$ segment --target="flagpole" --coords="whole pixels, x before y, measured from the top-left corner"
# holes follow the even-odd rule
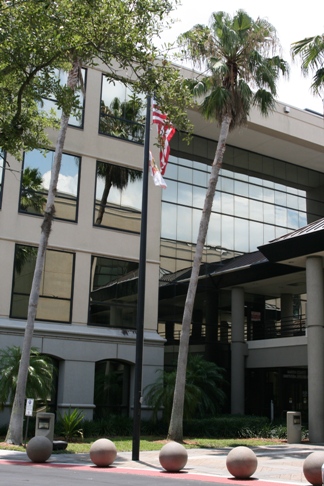
[[[132,460],[139,461],[140,439],[141,409],[142,399],[142,372],[143,358],[144,336],[144,321],[145,299],[146,258],[147,226],[148,196],[149,153],[150,145],[150,124],[151,102],[151,98],[148,94],[147,98],[146,117],[145,129],[144,150],[143,182],[140,242],[139,270],[138,281],[138,300],[137,304],[136,333],[135,381],[134,386],[134,400],[133,427]]]

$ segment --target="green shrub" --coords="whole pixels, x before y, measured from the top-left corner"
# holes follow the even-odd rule
[[[133,422],[132,418],[123,416],[114,415],[110,415],[110,416],[99,419],[92,421],[83,421],[83,427],[84,437],[103,437],[124,436],[128,436],[132,435],[133,431]]]
[[[83,429],[79,426],[81,426],[84,420],[84,413],[77,409],[74,409],[64,413],[63,415],[59,413],[59,418],[56,427],[56,435],[63,436],[66,441],[70,441],[76,437],[83,437]]]
[[[266,417],[242,416],[220,416],[207,419],[184,421],[184,435],[188,437],[224,438],[240,438],[257,437],[259,432],[265,425],[269,423],[269,419]]]

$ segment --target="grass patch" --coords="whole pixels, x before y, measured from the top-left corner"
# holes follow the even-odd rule
[[[213,448],[217,449],[240,446],[254,447],[268,445],[279,445],[286,441],[278,439],[261,439],[257,438],[245,439],[221,439],[199,438],[184,438],[184,445],[187,449],[196,448]],[[89,438],[81,441],[69,442],[66,451],[58,451],[55,453],[65,453],[70,454],[85,453],[89,453],[91,445],[97,439],[93,438]],[[159,451],[167,441],[161,437],[155,437],[142,437],[140,444],[140,451]],[[114,443],[118,452],[132,452],[132,437],[112,437],[111,439]],[[0,449],[20,451],[25,451],[25,447],[8,445],[3,442],[0,442]]]

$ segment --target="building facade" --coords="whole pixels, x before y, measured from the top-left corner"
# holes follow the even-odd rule
[[[108,83],[100,69],[87,69],[85,73],[86,95],[83,110],[68,128],[55,206],[56,212],[46,257],[34,334],[33,345],[43,353],[53,358],[57,368],[57,387],[50,403],[55,411],[62,412],[76,407],[84,411],[88,419],[96,413],[132,413],[135,360],[137,286],[140,237],[143,157],[143,124],[124,120],[123,112],[113,112],[112,102],[124,103],[129,99],[126,90],[112,91],[110,98],[106,98]],[[2,282],[0,302],[0,320],[1,348],[22,345],[27,309],[44,205],[54,151],[45,152],[34,151],[24,155],[21,162],[3,153],[1,168],[0,251]],[[149,186],[150,207],[148,212],[149,242],[147,254],[146,297],[143,366],[143,387],[155,380],[156,370],[163,366],[164,340],[157,332],[159,266],[160,192]],[[9,406],[1,415],[3,423],[8,421]],[[53,147],[56,134],[52,132]]]
[[[322,393],[309,381],[310,369],[318,384],[324,370],[318,350],[310,363],[310,346],[323,345],[323,299],[316,310],[315,339],[310,330],[310,285],[318,291],[315,303],[322,294],[322,250],[311,241],[304,245],[298,244],[303,235],[294,233],[301,228],[310,225],[324,217],[324,165],[323,120],[321,116],[278,103],[275,112],[266,119],[253,110],[248,126],[230,134],[212,211],[193,316],[190,351],[202,354],[226,369],[229,382],[227,412],[283,416],[287,410],[299,410],[310,425],[323,403]],[[135,364],[137,290],[140,236],[144,127],[143,105],[125,87],[110,84],[99,67],[85,70],[86,94],[82,110],[71,122],[66,140],[56,203],[56,213],[47,253],[33,342],[33,346],[53,358],[57,371],[56,391],[51,399],[52,409],[59,412],[76,407],[82,409],[88,418],[108,413],[132,414]],[[218,124],[205,121],[197,111],[190,111],[195,133],[189,146],[178,133],[172,140],[171,155],[165,177],[168,189],[162,190],[149,181],[148,229],[144,329],[143,388],[156,380],[156,369],[175,366],[183,308],[202,205],[218,136]],[[53,153],[50,149],[44,155],[39,150],[24,154],[20,162],[3,153],[0,173],[0,257],[2,273],[2,291],[0,295],[0,320],[1,348],[22,344],[30,289]],[[290,248],[291,256],[271,251],[283,242]],[[9,406],[1,416],[2,423],[8,422]],[[291,240],[303,254],[293,255]],[[152,151],[156,133],[153,127],[151,133]],[[312,234],[320,235],[321,231],[312,227]],[[312,261],[316,269],[306,271]],[[320,434],[324,441],[324,422]]]

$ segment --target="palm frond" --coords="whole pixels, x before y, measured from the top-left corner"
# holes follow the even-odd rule
[[[231,117],[230,129],[246,123],[251,107],[257,104],[263,114],[269,113],[274,107],[274,100],[278,78],[288,73],[288,65],[276,52],[278,41],[274,27],[268,21],[261,19],[254,20],[243,10],[239,10],[233,18],[223,11],[213,13],[208,27],[201,25],[195,27],[179,38],[186,41],[187,55],[191,55],[194,62],[206,66],[206,71],[202,79],[191,87],[196,96],[205,96],[200,105],[201,111],[207,119],[213,118],[221,123],[224,116]],[[256,90],[257,95],[253,96],[252,90]]]
[[[314,93],[315,94],[319,94],[320,89],[323,88],[324,84],[324,67],[318,69],[315,74],[313,78],[313,81],[311,85],[311,88]]]
[[[275,107],[275,99],[271,92],[261,88],[254,93],[253,101],[253,105],[258,107],[259,108],[262,115],[267,116]]]

